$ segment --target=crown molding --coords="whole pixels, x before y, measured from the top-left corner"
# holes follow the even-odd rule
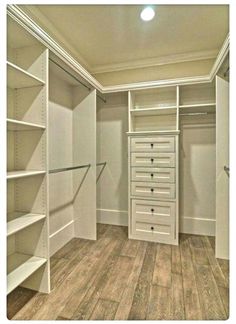
[[[227,36],[212,68],[209,75],[200,76],[192,77],[178,78],[174,79],[153,81],[133,83],[110,86],[103,86],[80,64],[63,48],[51,37],[28,16],[16,5],[7,5],[7,11],[8,15],[12,17],[16,21],[31,34],[36,38],[63,61],[95,88],[100,92],[103,93],[122,92],[132,90],[146,89],[155,87],[159,87],[200,83],[212,82],[220,67],[229,51],[229,35]]]
[[[166,65],[187,62],[203,60],[212,59],[217,57],[218,52],[217,48],[213,50],[209,50],[205,51],[194,52],[178,54],[165,56],[146,59],[135,60],[119,63],[108,64],[97,66],[91,66],[90,71],[92,74],[96,74],[112,72],[135,69],[145,68],[149,67]]]

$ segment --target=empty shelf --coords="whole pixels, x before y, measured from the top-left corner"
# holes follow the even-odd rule
[[[175,106],[168,106],[166,107],[145,108],[141,108],[131,109],[130,111],[132,115],[137,116],[145,116],[162,115],[173,115],[177,113],[177,110]]]
[[[45,129],[45,126],[37,124],[21,121],[16,120],[7,118],[7,130],[12,131],[22,131],[42,129]]]
[[[214,103],[199,103],[201,104],[196,104],[180,105],[179,107],[181,112],[192,113],[210,112],[214,112],[216,104]]]
[[[7,172],[7,179],[14,179],[24,177],[32,176],[37,175],[44,174],[46,171],[27,170],[21,170],[19,171],[11,171]]]
[[[156,135],[160,134],[165,135],[173,135],[178,134],[181,132],[178,130],[158,130],[160,131],[156,130],[158,131],[133,131],[127,132],[128,137],[129,136],[133,135],[132,136],[138,135],[136,136],[141,135],[153,135],[157,134]]]
[[[14,89],[32,87],[37,86],[41,86],[45,84],[46,83],[42,80],[24,70],[17,66],[9,62],[7,62],[7,86]]]
[[[13,212],[14,213],[9,213],[8,216],[9,221],[7,223],[7,236],[9,236],[33,224],[47,217],[45,216],[47,215],[31,213]]]
[[[9,256],[8,257],[8,263],[7,261],[8,266],[7,287],[7,292],[8,294],[18,286],[37,270],[44,264],[48,261],[44,258],[17,253],[15,253]]]

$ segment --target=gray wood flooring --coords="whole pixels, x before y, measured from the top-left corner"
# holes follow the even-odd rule
[[[19,287],[8,296],[8,307],[7,311],[9,319],[24,320],[115,320],[219,320],[227,319],[229,315],[229,263],[224,260],[219,260],[214,257],[214,238],[205,236],[185,235],[180,235],[180,246],[174,246],[127,239],[127,227],[98,224],[98,240],[94,242],[75,238],[55,254],[51,259],[51,272],[52,290],[49,295],[35,292]]]

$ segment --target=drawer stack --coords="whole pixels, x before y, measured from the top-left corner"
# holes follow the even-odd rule
[[[171,244],[178,244],[177,229],[177,218],[178,214],[176,200],[177,192],[177,176],[176,169],[178,152],[176,150],[178,142],[178,136],[166,136],[138,137],[139,136],[130,137],[130,191],[130,229],[129,234],[131,238],[157,242],[161,242]]]

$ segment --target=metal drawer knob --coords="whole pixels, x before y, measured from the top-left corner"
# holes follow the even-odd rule
[[[152,214],[154,211],[153,207],[151,210]]]
[[[153,188],[149,189],[152,191],[150,192],[154,192],[154,189]]]
[[[153,145],[155,144],[151,143],[151,148],[153,148]]]
[[[154,227],[152,225],[151,230],[154,230]]]
[[[152,157],[151,160],[152,164],[154,161],[154,159]]]
[[[151,177],[155,176],[153,175],[155,174],[151,174]]]

